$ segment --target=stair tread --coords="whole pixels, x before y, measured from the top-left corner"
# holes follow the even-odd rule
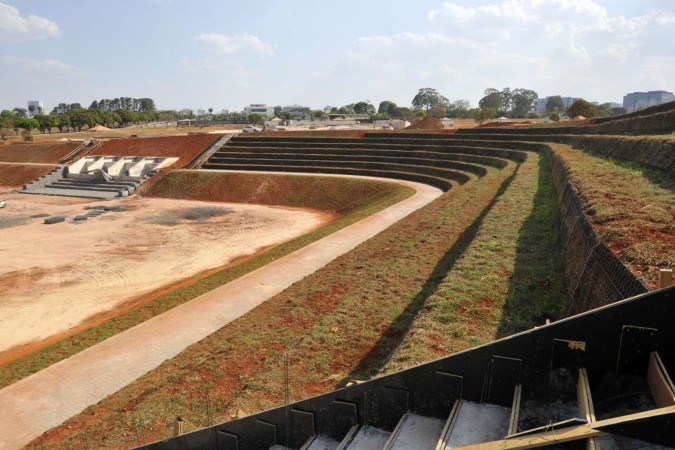
[[[391,433],[384,430],[368,426],[364,426],[359,431],[347,448],[349,450],[381,450],[386,443]]]
[[[306,450],[335,450],[339,446],[340,442],[330,438],[326,436],[319,435],[314,438],[311,444]]]
[[[461,406],[455,423],[448,438],[446,448],[450,448],[502,439],[507,435],[510,416],[510,408],[489,404],[480,404],[464,401]]]
[[[445,422],[440,419],[422,416],[415,414],[408,414],[407,418],[391,447],[392,450],[434,449],[443,430]]]

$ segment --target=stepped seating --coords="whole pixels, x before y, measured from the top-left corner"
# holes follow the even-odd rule
[[[129,196],[148,178],[156,174],[159,169],[174,162],[178,158],[138,157],[84,156],[69,166],[61,166],[47,175],[24,186],[20,193],[106,199]]]
[[[565,448],[615,449],[630,448],[667,448],[675,442],[675,390],[671,376],[675,361],[675,329],[670,325],[675,312],[675,286],[638,296],[425,364],[302,401],[142,447],[148,449],[210,448],[239,450],[281,448],[304,449],[423,449],[435,450],[465,447],[487,449],[531,448],[555,443]]]
[[[490,168],[504,168],[510,161],[521,162],[528,156],[521,146],[510,145],[488,148],[484,142],[474,140],[468,145],[458,146],[443,139],[425,140],[390,138],[365,138],[361,139],[294,137],[261,137],[239,136],[233,138],[223,147],[212,155],[202,167],[213,170],[240,170],[319,173],[376,176],[403,179],[425,183],[447,190],[458,184],[463,184],[474,178],[484,176]]]

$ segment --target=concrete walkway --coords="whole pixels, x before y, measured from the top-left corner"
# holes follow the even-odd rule
[[[413,187],[418,192],[405,200],[294,252],[242,277],[151,319],[5,388],[0,391],[0,415],[5,426],[0,427],[0,450],[21,448],[41,434],[124,387],[182,351],[187,347],[201,340],[313,272],[377,234],[404,217],[427,204],[442,194],[441,190],[422,184],[404,181],[378,179]]]

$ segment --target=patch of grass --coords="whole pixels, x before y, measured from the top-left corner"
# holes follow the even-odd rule
[[[545,154],[529,154],[527,160],[519,167],[517,175],[495,200],[493,206],[474,223],[475,236],[446,272],[414,321],[403,343],[386,367],[386,372],[392,372],[487,342],[543,323],[546,317],[556,319],[563,316],[566,295],[560,279],[560,264],[556,242],[557,236],[555,223],[556,213],[555,197]]]
[[[275,260],[371,215],[412,195],[415,191],[411,188],[390,183],[368,181],[372,195],[369,199],[366,194],[358,198],[352,211],[347,211],[347,205],[343,204],[344,214],[336,220],[314,231],[264,252],[233,266],[202,279],[190,285],[165,294],[130,311],[112,318],[101,324],[86,330],[10,363],[0,367],[0,388],[13,383],[121,332],[242,276]],[[333,178],[329,180],[338,186],[343,180]],[[376,190],[379,184],[380,191]]]
[[[675,264],[675,181],[665,173],[631,162],[600,157],[559,144],[550,144],[555,153],[569,170],[570,178],[583,201],[585,212],[589,217],[596,232],[620,260],[650,288],[656,288],[659,269],[672,268]]]

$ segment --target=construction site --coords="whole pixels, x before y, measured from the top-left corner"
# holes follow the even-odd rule
[[[404,130],[320,130],[110,138],[0,145],[0,229],[0,411],[9,420],[0,433],[0,448],[291,449],[519,449],[523,448],[650,449],[675,448],[675,348],[673,267],[675,263],[675,101],[615,117],[575,122],[450,129],[416,124]]]

